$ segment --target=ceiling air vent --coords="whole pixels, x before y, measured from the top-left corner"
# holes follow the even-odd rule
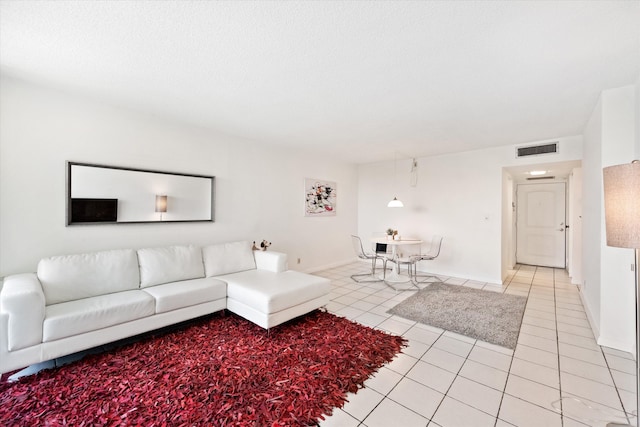
[[[516,153],[518,158],[522,157],[539,155],[557,153],[558,151],[558,141],[553,143],[533,146],[521,147],[516,148]]]

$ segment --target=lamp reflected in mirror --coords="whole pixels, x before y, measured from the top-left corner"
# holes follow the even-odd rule
[[[168,196],[166,195],[156,195],[155,200],[155,212],[159,212],[160,214],[160,221],[163,221],[162,214],[167,212],[167,202]]]

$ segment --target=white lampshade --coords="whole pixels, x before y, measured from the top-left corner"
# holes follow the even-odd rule
[[[404,207],[403,203],[395,197],[394,198],[394,199],[389,202],[387,206],[390,207]]]
[[[607,245],[616,247],[629,248],[640,248],[640,162],[636,161],[632,163],[607,167],[603,169],[604,181],[605,213]]]
[[[156,195],[155,204],[155,212],[158,212],[163,213],[167,212],[167,196],[165,195]]]

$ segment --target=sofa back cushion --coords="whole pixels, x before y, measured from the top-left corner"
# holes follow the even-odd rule
[[[194,246],[171,246],[170,247],[146,248],[137,250],[140,272],[140,287],[143,288],[160,284],[204,277],[204,269],[201,249]]]
[[[37,269],[37,275],[42,285],[45,297],[46,304],[49,305],[128,290],[139,289],[139,279],[138,262],[135,250],[129,249],[122,249],[92,253],[73,255],[58,256],[42,259],[39,263]]]
[[[203,254],[206,276],[209,277],[249,270],[257,268],[250,242],[246,241],[240,241],[238,242],[224,243],[207,246],[203,248]]]

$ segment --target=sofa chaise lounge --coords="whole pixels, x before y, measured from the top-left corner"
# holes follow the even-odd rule
[[[6,277],[0,293],[0,373],[6,372],[80,351],[225,309],[235,313],[267,329],[326,305],[329,301],[330,280],[321,277],[288,270],[286,253],[253,251],[249,242],[232,242],[203,247],[187,246],[115,250],[45,258],[39,262],[36,273],[19,274]]]

